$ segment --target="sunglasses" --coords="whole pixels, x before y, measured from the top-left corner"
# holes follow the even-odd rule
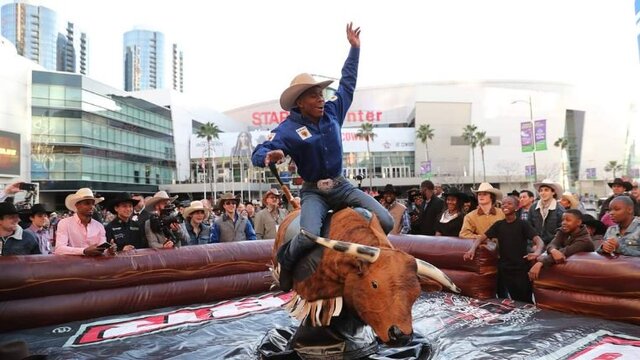
[[[234,201],[225,201],[224,200],[223,205],[228,205],[232,204],[234,205],[237,203]]]

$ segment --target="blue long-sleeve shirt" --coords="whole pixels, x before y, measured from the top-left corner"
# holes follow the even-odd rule
[[[295,161],[300,175],[304,180],[314,182],[321,179],[337,177],[342,174],[342,159],[343,151],[342,144],[341,129],[348,110],[352,102],[356,84],[359,59],[359,48],[351,48],[342,70],[342,75],[339,86],[334,98],[324,104],[324,113],[316,125],[310,119],[303,117],[297,108],[292,109],[289,116],[272,131],[272,139],[257,146],[252,155],[252,162],[254,166],[263,167],[266,154],[270,151],[280,149]]]

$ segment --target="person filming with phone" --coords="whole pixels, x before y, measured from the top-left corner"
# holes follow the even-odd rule
[[[99,222],[92,218],[95,204],[104,200],[104,198],[96,198],[90,188],[81,188],[76,193],[68,195],[65,200],[65,206],[71,211],[75,213],[73,216],[60,220],[57,227],[56,236],[56,243],[54,253],[57,255],[73,255],[102,256],[107,249],[110,254],[115,254],[115,245],[111,245],[106,242],[106,234],[104,226]]]

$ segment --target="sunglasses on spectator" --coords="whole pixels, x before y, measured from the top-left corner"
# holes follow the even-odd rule
[[[223,205],[227,205],[231,204],[235,205],[237,203],[234,201],[225,201],[224,200]]]

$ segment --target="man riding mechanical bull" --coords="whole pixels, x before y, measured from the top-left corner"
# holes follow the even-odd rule
[[[341,128],[352,101],[356,83],[360,49],[360,29],[348,24],[346,28],[347,39],[351,46],[335,96],[326,102],[322,92],[332,81],[316,82],[310,74],[303,73],[295,77],[279,98],[282,109],[290,111],[289,116],[273,130],[269,140],[257,146],[252,155],[253,165],[261,167],[269,167],[289,156],[294,160],[304,181],[301,191],[301,211],[294,212],[281,224],[274,247],[275,259],[274,269],[281,290],[288,291],[294,287],[299,297],[288,305],[292,314],[310,320],[312,326],[326,326],[342,307],[342,299],[363,321],[371,326],[383,342],[390,343],[406,338],[412,334],[411,309],[420,292],[420,284],[417,274],[425,275],[453,291],[460,291],[440,270],[392,247],[386,236],[394,226],[392,216],[377,200],[354,186],[342,176],[342,149]],[[328,237],[340,241],[330,240],[320,236],[328,211],[341,209],[332,218]],[[321,249],[316,243],[336,251],[325,251],[319,261],[310,266],[306,260],[312,252]],[[290,224],[299,221],[299,230],[293,236],[288,229],[297,227]],[[348,207],[367,209],[358,212]],[[308,271],[300,271],[301,265]]]

